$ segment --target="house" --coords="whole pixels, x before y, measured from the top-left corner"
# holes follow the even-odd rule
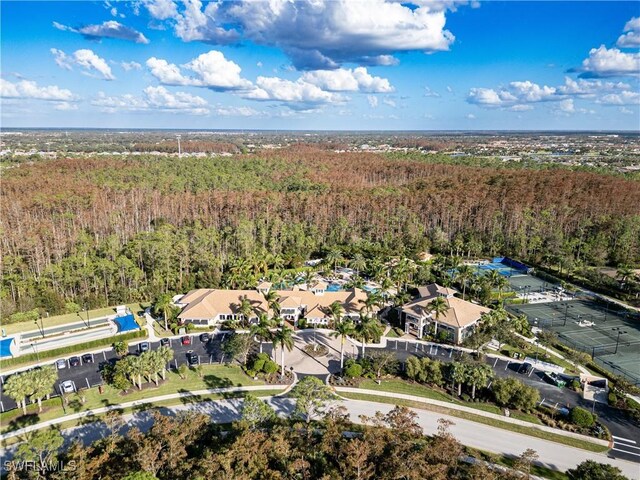
[[[270,289],[264,281],[253,290],[196,289],[180,298],[180,305],[184,307],[178,316],[181,323],[192,323],[199,326],[217,326],[226,321],[235,320],[246,320],[255,323],[262,312],[272,318],[274,314],[264,296]],[[276,290],[279,306],[280,316],[297,326],[299,320],[305,318],[309,324],[327,326],[332,319],[329,308],[335,301],[343,307],[342,316],[358,320],[368,294],[364,291],[356,288],[349,290],[333,292],[326,290],[328,285],[324,282],[318,281],[311,285],[308,290]],[[252,308],[252,315],[247,319],[240,311],[240,307],[244,299],[248,300]]]
[[[475,330],[477,324],[482,320],[482,316],[490,311],[488,308],[466,301],[454,296],[457,291],[453,289],[440,286],[434,283],[423,287],[418,287],[419,297],[398,308],[399,316],[404,325],[405,333],[414,333],[419,339],[429,333],[447,332],[449,339],[458,345]],[[440,315],[437,321],[434,314],[429,310],[429,305],[438,297],[444,298],[447,308],[446,312]]]

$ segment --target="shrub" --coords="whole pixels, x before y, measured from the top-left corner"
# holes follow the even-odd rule
[[[263,370],[266,374],[272,374],[278,371],[279,367],[277,363],[271,360],[269,360],[264,363]]]
[[[344,372],[345,376],[349,378],[353,378],[360,377],[362,374],[363,370],[362,366],[355,362],[345,367]]]
[[[577,392],[578,391],[581,389],[581,383],[577,380],[573,380],[571,384],[571,389]]]
[[[575,424],[581,427],[590,427],[594,425],[595,421],[593,415],[587,410],[583,408],[579,407],[575,407],[571,409],[570,416],[571,421]]]
[[[299,329],[306,329],[307,327],[307,320],[304,318],[303,318],[298,321],[298,325],[297,325]]]
[[[611,405],[616,405],[618,401],[617,395],[613,392],[609,392],[608,397],[608,403]]]

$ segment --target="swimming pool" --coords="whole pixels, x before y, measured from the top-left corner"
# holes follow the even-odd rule
[[[326,291],[331,292],[335,292],[342,291],[342,287],[340,284],[336,283],[331,283],[327,286]]]

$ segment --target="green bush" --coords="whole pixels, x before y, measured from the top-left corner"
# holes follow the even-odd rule
[[[279,367],[277,363],[271,360],[269,360],[264,363],[263,369],[264,373],[268,374],[272,374],[278,371]]]
[[[297,327],[300,329],[306,329],[307,327],[307,320],[304,318],[300,318],[302,319],[299,319]]]
[[[581,427],[590,427],[594,425],[595,421],[594,416],[587,410],[583,408],[579,407],[575,407],[571,409],[570,416],[571,421],[575,424]]]
[[[353,362],[347,366],[345,366],[344,373],[348,378],[356,378],[361,376],[363,371],[363,370],[362,366],[357,363]]]
[[[617,395],[614,392],[610,392],[608,395],[608,403],[611,405],[616,405],[618,401]]]
[[[581,388],[581,383],[577,380],[573,380],[571,384],[571,389],[575,391],[579,391]]]

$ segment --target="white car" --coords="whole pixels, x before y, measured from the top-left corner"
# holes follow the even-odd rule
[[[65,369],[67,366],[66,360],[64,359],[60,359],[56,361],[56,367],[58,370]]]
[[[75,392],[75,385],[73,381],[69,380],[65,381],[60,384],[60,388],[63,393],[71,393]]]

